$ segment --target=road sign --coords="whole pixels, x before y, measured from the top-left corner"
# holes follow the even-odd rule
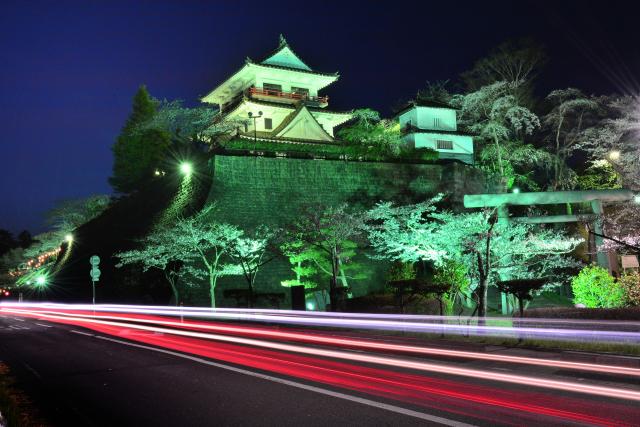
[[[101,274],[101,272],[98,267],[94,266],[90,271],[90,275],[92,279],[92,281],[99,281],[99,278]]]
[[[99,256],[95,255],[91,256],[89,261],[92,266],[96,266],[99,265],[100,261],[100,260]]]

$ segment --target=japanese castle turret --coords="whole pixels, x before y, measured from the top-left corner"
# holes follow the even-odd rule
[[[437,151],[440,159],[454,159],[469,164],[473,164],[474,158],[473,138],[470,134],[458,131],[456,109],[447,104],[435,101],[415,101],[398,113],[399,120],[405,142],[415,148],[430,148]]]
[[[352,114],[327,111],[328,97],[319,95],[321,90],[336,81],[339,77],[338,73],[326,73],[315,71],[305,64],[291,48],[281,35],[278,48],[262,60],[255,62],[248,58],[244,66],[208,94],[202,98],[203,102],[217,104],[220,110],[222,120],[240,123],[235,132],[239,137],[263,140],[271,140],[283,142],[322,142],[329,143],[334,141],[334,128],[350,119]]]

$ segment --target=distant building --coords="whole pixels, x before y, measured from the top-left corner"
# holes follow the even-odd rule
[[[403,138],[406,143],[415,148],[430,148],[438,151],[440,159],[456,159],[468,164],[473,164],[474,158],[473,138],[470,134],[458,131],[456,109],[447,104],[434,101],[417,101],[410,104],[398,113],[398,117],[403,134]]]
[[[301,60],[281,35],[278,48],[262,60],[255,62],[248,58],[244,66],[228,78],[208,94],[201,99],[204,102],[218,105],[223,120],[230,120],[239,122],[236,132],[239,137],[286,142],[322,142],[329,143],[334,141],[334,128],[350,119],[352,114],[328,111],[328,97],[319,95],[320,91],[338,79],[338,73],[324,73],[313,70]]]

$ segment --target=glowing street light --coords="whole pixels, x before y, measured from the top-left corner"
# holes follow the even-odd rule
[[[610,160],[616,161],[619,160],[621,154],[619,150],[614,150],[610,152],[608,156]]]
[[[180,165],[180,172],[185,175],[188,176],[192,174],[193,170],[192,164],[188,162],[182,162]]]
[[[70,244],[71,243],[72,243],[74,239],[72,234],[68,233],[70,234],[65,235],[65,241]]]
[[[46,282],[46,277],[43,275],[36,277],[36,284],[39,285],[44,285]]]
[[[515,186],[512,190],[512,193],[517,194],[521,193],[520,192],[520,189],[516,187]]]

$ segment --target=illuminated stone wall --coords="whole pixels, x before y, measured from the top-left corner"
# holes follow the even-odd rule
[[[294,220],[301,206],[312,203],[335,205],[346,202],[355,207],[369,207],[381,200],[393,200],[399,203],[413,203],[440,192],[453,193],[454,206],[462,206],[462,197],[465,193],[480,193],[484,191],[484,181],[481,174],[477,169],[457,163],[443,164],[420,164],[378,163],[257,157],[223,156],[218,155],[212,160],[213,180],[208,201],[217,203],[219,208],[218,220],[235,224],[245,229],[250,229],[260,224],[282,227]],[[279,281],[294,278],[287,261],[278,259],[267,265],[258,274],[256,283],[258,292],[290,292],[281,286]],[[382,289],[387,266],[378,261],[371,261],[362,254],[358,260],[371,265],[371,274],[367,280],[353,282],[353,294],[357,296]],[[246,288],[243,277],[223,278],[218,290],[219,300],[223,305],[222,289]],[[288,308],[288,298],[282,308]],[[226,305],[233,305],[234,301],[226,301]]]

